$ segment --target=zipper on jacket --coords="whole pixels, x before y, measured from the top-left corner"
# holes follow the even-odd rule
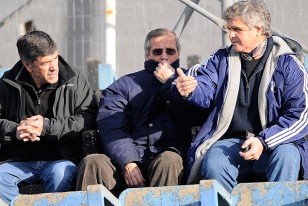
[[[245,96],[245,102],[248,103],[249,99],[249,94],[250,90],[249,81],[246,81],[246,84],[245,89],[246,87],[245,91],[246,89]]]
[[[40,105],[41,103],[40,97],[41,95],[42,90],[39,90],[36,92],[37,96],[37,104]]]
[[[43,90],[41,89],[36,92],[37,98],[37,102],[39,114],[42,114],[42,109],[40,97],[41,97],[41,94]]]
[[[245,84],[246,82],[245,89],[245,102],[248,103],[249,99],[250,85],[250,81],[254,75],[255,75],[261,71],[262,69],[261,67],[260,69],[252,74],[250,78],[247,77],[246,73],[242,71],[243,76],[244,74],[245,80]]]
[[[246,73],[242,71],[243,76],[244,74],[245,80],[245,85],[246,83],[245,88],[245,103],[248,103],[249,99],[250,85],[250,81],[249,80],[251,79],[248,79]]]

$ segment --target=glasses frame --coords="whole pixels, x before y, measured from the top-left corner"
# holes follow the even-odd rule
[[[162,55],[164,49],[162,48],[156,48],[152,50],[152,54],[155,56],[159,56]],[[177,51],[177,49],[171,48],[166,48],[165,51],[167,55],[175,55]]]

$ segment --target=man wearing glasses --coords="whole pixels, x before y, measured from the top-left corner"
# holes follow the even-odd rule
[[[145,54],[144,70],[129,74],[119,79],[109,86],[103,93],[100,100],[100,106],[97,121],[100,137],[99,141],[103,149],[104,154],[93,154],[86,157],[81,161],[77,183],[77,190],[86,190],[88,185],[98,184],[102,184],[117,196],[124,189],[128,187],[159,186],[167,186],[180,184],[183,176],[183,158],[190,143],[190,131],[189,127],[184,125],[182,120],[186,119],[185,111],[182,111],[182,103],[186,103],[186,101],[174,103],[163,98],[161,92],[162,83],[155,77],[154,73],[159,65],[165,64],[168,69],[163,75],[169,76],[174,73],[174,69],[179,67],[180,44],[174,32],[161,28],[149,32],[145,40],[144,46]],[[175,115],[181,111],[181,118]]]

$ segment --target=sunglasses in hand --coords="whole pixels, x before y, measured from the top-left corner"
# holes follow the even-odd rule
[[[156,48],[158,49],[153,49],[152,52],[153,55],[156,56],[162,55],[164,49],[160,48]],[[166,49],[166,54],[169,55],[175,55],[176,53],[176,49],[170,48],[166,48],[165,51]]]

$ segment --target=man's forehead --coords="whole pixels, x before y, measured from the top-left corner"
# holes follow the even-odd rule
[[[232,27],[231,28],[237,27],[239,28],[247,26],[244,21],[240,18],[235,18],[233,19],[227,20],[227,22],[225,26],[228,28]]]
[[[174,36],[170,35],[166,35],[162,36],[159,36],[154,38],[150,41],[151,47],[151,48],[154,47],[160,47],[165,46],[172,47],[170,46],[175,47],[176,47],[176,40]]]
[[[50,55],[42,56],[37,57],[37,59],[35,60],[40,61],[44,61],[56,58],[58,56],[58,52],[57,51],[55,52],[54,53]]]

